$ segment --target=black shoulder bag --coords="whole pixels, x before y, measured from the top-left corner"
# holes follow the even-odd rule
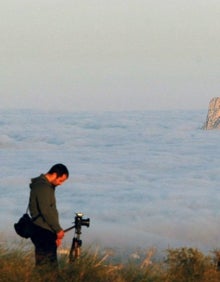
[[[34,223],[33,223],[40,215],[40,214],[33,218],[30,217],[28,213],[28,211],[29,203],[26,210],[26,213],[19,219],[17,223],[14,224],[14,228],[17,234],[23,238],[27,238],[25,239],[32,237],[32,236],[34,233]]]

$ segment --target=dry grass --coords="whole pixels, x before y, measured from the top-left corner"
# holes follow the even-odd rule
[[[22,282],[38,282],[48,281],[52,282],[63,281],[67,282],[71,281],[78,282],[220,282],[220,273],[217,269],[216,265],[220,254],[218,250],[213,251],[211,256],[204,255],[199,250],[191,248],[186,248],[170,249],[166,251],[167,257],[162,261],[155,261],[156,249],[151,249],[146,252],[144,256],[135,259],[129,258],[126,263],[112,263],[112,252],[105,251],[105,253],[88,249],[83,251],[81,257],[72,263],[69,263],[68,254],[60,254],[59,259],[60,270],[58,278],[55,273],[45,269],[41,269],[42,273],[36,272],[34,267],[33,250],[20,245],[15,249],[11,249],[0,247],[0,282],[7,282],[17,281]]]

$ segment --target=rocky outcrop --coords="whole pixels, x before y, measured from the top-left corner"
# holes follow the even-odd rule
[[[203,127],[203,129],[208,129],[206,130],[213,129],[220,129],[220,97],[214,97],[216,98],[212,98],[209,104],[209,107],[207,116],[206,121]]]

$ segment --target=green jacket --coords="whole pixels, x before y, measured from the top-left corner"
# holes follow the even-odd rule
[[[55,188],[47,179],[42,173],[40,176],[35,178],[31,179],[30,188],[30,196],[29,207],[30,213],[33,218],[40,215],[33,223],[43,228],[51,231],[56,233],[62,230],[62,229],[59,223],[59,219],[58,212],[56,206],[55,192]]]

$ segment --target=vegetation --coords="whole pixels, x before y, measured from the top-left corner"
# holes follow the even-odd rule
[[[197,249],[183,247],[185,248],[170,249],[166,250],[164,259],[153,259],[156,254],[155,250],[149,250],[145,256],[138,256],[135,258],[130,258],[124,263],[114,260],[109,253],[101,254],[101,252],[89,250],[84,250],[81,256],[72,263],[69,262],[67,254],[60,254],[59,259],[60,270],[59,275],[47,269],[41,269],[37,271],[34,266],[33,250],[20,246],[14,249],[0,247],[0,282],[11,282],[15,281],[26,282],[58,281],[91,282],[216,282],[220,281],[220,272],[217,268],[217,263],[220,256],[220,251],[216,250],[209,255],[205,255]]]

